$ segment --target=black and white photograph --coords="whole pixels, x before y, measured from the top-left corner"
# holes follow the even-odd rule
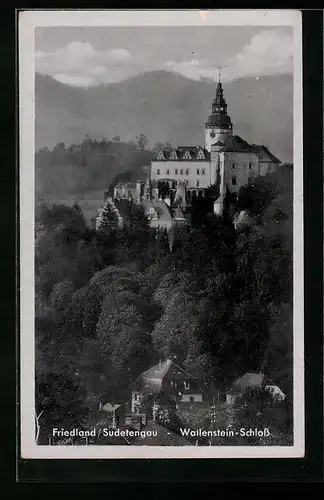
[[[302,457],[304,452],[303,279],[303,210],[301,20],[299,11],[130,11],[48,11],[24,11],[19,18],[20,164],[21,442],[22,458],[195,458]]]

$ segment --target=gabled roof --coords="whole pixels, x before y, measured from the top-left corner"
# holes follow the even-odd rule
[[[248,143],[238,135],[230,135],[226,137],[224,144],[220,141],[219,141],[211,146],[220,146],[220,150],[224,152],[231,152],[254,153],[259,157],[259,161],[272,162],[276,163],[280,163],[280,160],[271,153],[268,148],[262,145],[250,144]]]
[[[266,146],[253,144],[251,147],[253,152],[259,156],[259,161],[270,161],[276,163],[280,163],[280,160],[273,155]]]
[[[166,361],[158,363],[143,373],[142,372],[141,378],[144,383],[150,386],[158,392],[160,389],[164,378],[186,379],[190,380],[194,379],[197,380],[196,376],[189,373],[182,368],[173,361],[171,359],[167,359]]]
[[[183,161],[181,160],[188,161],[206,161],[210,159],[210,154],[205,147],[201,146],[180,146],[176,148],[165,148],[161,150],[153,157],[153,161]],[[204,158],[199,158],[198,156],[200,151],[203,151]],[[183,158],[188,151],[190,155],[190,159]],[[163,154],[163,160],[159,158],[161,151]],[[172,158],[172,153],[177,155],[175,159]]]
[[[275,386],[277,385],[264,374],[262,373],[246,373],[232,384],[232,388],[235,390],[243,391],[248,388],[260,388],[264,387],[268,385]]]
[[[106,411],[107,412],[114,412],[122,406],[121,404],[117,404],[109,403],[109,402],[102,406],[102,410]]]
[[[160,220],[171,220],[172,218],[171,212],[169,207],[164,201],[156,200],[147,200],[143,199],[142,202],[143,207],[146,212],[151,208],[153,208],[156,212]]]
[[[251,146],[244,140],[239,136],[237,135],[228,135],[225,140],[224,145],[221,150],[225,152],[251,152]]]

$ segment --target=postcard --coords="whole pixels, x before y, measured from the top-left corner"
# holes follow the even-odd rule
[[[281,458],[304,457],[303,183],[302,118],[302,19],[298,10],[146,10],[21,10],[18,21],[20,158],[20,437],[22,458],[98,458],[102,459],[151,458]]]

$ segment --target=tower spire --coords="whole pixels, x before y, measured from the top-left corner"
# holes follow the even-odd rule
[[[218,66],[218,80],[220,84],[221,78],[221,68],[222,67]]]

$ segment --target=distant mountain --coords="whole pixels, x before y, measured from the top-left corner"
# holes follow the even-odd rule
[[[79,143],[88,135],[95,138],[120,136],[122,140],[130,140],[143,133],[149,138],[151,147],[157,142],[170,142],[174,145],[204,144],[204,124],[210,111],[215,91],[215,83],[207,81],[194,81],[176,73],[164,71],[154,71],[145,73],[119,83],[85,89],[68,86],[60,83],[50,77],[37,74],[35,83],[36,111],[36,149],[47,146],[52,147],[61,140],[64,144]],[[293,161],[293,79],[291,75],[278,75],[239,79],[223,85],[229,113],[234,124],[234,132],[249,142],[266,144],[281,161]]]

